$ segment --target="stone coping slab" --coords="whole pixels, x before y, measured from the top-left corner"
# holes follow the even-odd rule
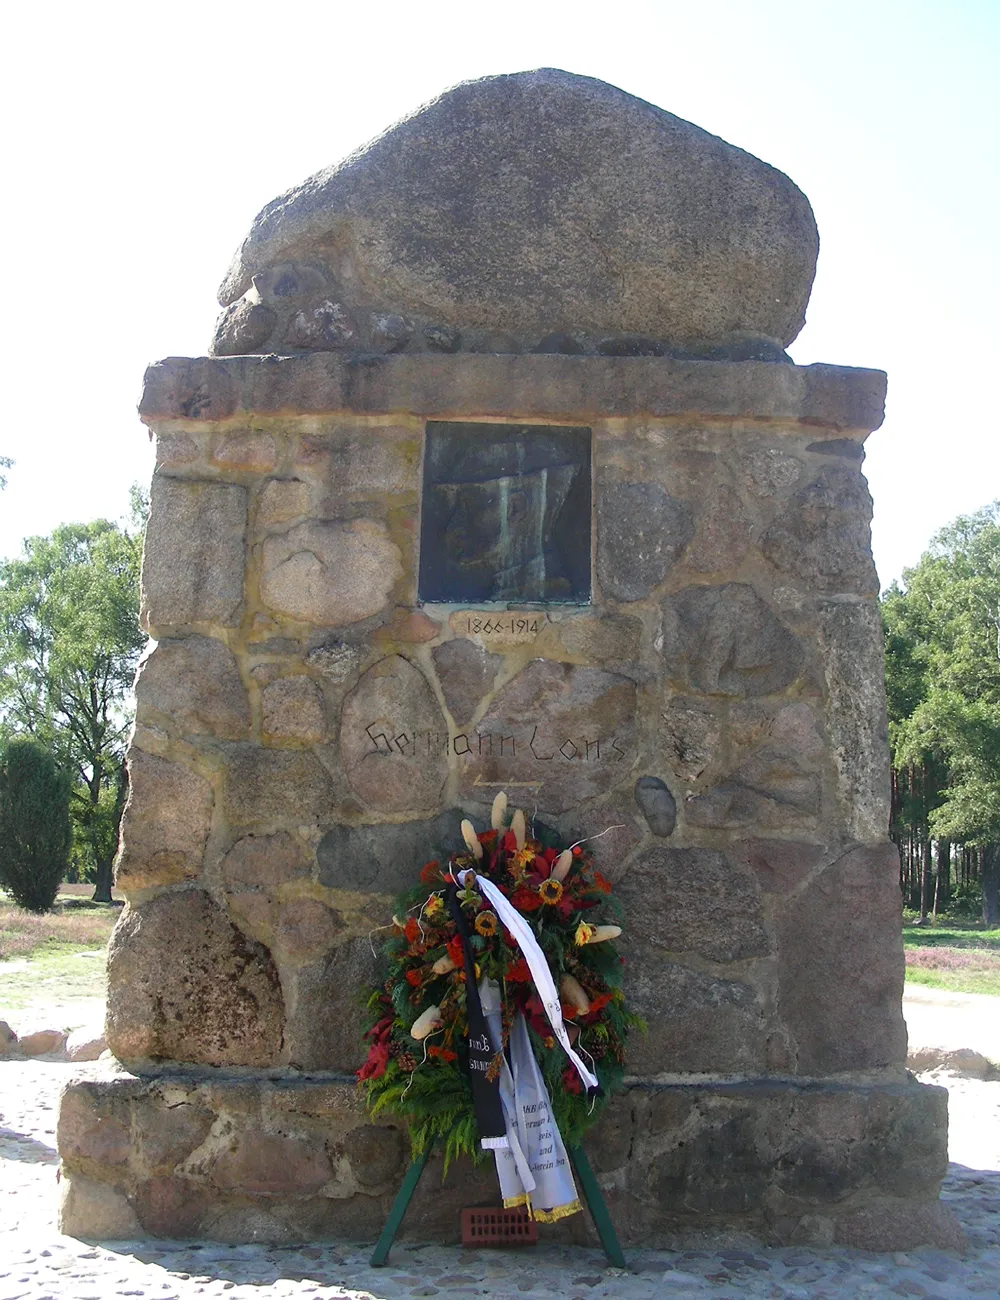
[[[886,376],[882,371],[818,364],[806,366],[764,362],[685,361],[667,358],[481,354],[372,356],[317,353],[312,355],[167,358],[147,368],[139,412],[145,423],[173,420],[204,422],[226,421],[244,415],[395,414],[434,418],[496,417],[576,421],[632,416],[677,417],[693,414],[724,420],[746,419],[796,423],[865,435],[880,426],[884,416]]]

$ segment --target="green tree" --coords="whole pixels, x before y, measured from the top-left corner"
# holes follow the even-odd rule
[[[8,731],[33,737],[49,748],[73,774],[71,808],[77,849],[96,885],[94,899],[111,900],[111,875],[120,818],[126,795],[125,745],[132,714],[132,682],[144,639],[138,624],[138,591],[144,500],[133,495],[134,528],[126,529],[107,521],[60,526],[51,536],[27,539],[20,557],[0,565],[0,715]]]
[[[976,848],[981,876],[984,920],[990,926],[1000,925],[1000,501],[971,516],[963,517],[937,535],[918,566],[905,572],[905,591],[891,590],[882,602],[887,631],[887,691],[890,709],[890,737],[897,771],[930,773],[923,809],[925,855],[929,854],[930,837]]]
[[[42,744],[28,739],[12,739],[0,751],[0,882],[17,904],[33,912],[41,913],[51,910],[66,870],[72,837],[69,813],[70,779]]]

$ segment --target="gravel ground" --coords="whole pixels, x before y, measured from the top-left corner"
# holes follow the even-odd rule
[[[574,1300],[610,1297],[639,1300],[655,1297],[768,1297],[787,1300],[911,1296],[934,1300],[1000,1296],[1000,1082],[934,1077],[952,1090],[953,1162],[943,1193],[970,1237],[968,1254],[930,1250],[882,1256],[840,1249],[816,1250],[798,1248],[679,1252],[628,1250],[629,1273],[608,1269],[600,1252],[543,1245],[527,1252],[468,1251],[441,1247],[395,1246],[387,1269],[371,1270],[367,1262],[372,1247],[347,1244],[282,1248],[195,1243],[133,1242],[97,1247],[60,1235],[55,1225],[57,1195],[55,1133],[59,1089],[70,1074],[91,1068],[34,1060],[0,1062],[0,1300],[104,1300],[122,1295],[158,1300],[199,1296],[243,1300],[261,1299],[265,1286],[273,1296],[372,1297],[490,1296],[500,1300],[521,1300],[530,1296],[564,1296]]]

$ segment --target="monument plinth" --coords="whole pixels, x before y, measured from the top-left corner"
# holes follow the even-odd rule
[[[118,882],[129,902],[110,945],[108,1041],[125,1070],[66,1092],[60,1124],[67,1230],[85,1235],[196,1235],[235,1240],[374,1235],[406,1167],[406,1134],[365,1118],[350,1077],[360,1061],[358,988],[377,977],[371,939],[423,862],[460,846],[460,817],[483,820],[498,789],[575,837],[588,836],[627,910],[628,993],[650,1030],[632,1046],[632,1086],[603,1119],[590,1150],[624,1240],[665,1243],[689,1229],[745,1229],[775,1241],[914,1244],[955,1239],[936,1196],[946,1165],[945,1094],[907,1076],[897,860],[888,837],[888,778],[881,635],[862,444],[883,417],[881,372],[790,364],[782,350],[801,326],[817,249],[809,204],[787,178],[719,140],[601,83],[547,70],[458,87],[346,162],[264,209],[227,279],[213,356],[151,366],[140,410],[158,443],[143,580],[144,619],[155,644],[142,666]],[[493,1196],[489,1178],[456,1165],[442,1189],[426,1176],[407,1225],[412,1233],[458,1239],[460,1206]]]

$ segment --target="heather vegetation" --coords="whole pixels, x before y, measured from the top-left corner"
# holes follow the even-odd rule
[[[981,923],[939,921],[929,926],[912,923],[920,917],[913,917],[904,930],[907,981],[956,992],[1000,995],[1000,931],[983,930]]]

